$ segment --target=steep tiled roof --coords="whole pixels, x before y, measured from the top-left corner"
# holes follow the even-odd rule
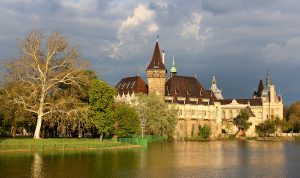
[[[195,97],[197,98],[199,97],[201,92],[206,95],[209,95],[206,90],[202,87],[200,83],[195,77],[191,77],[174,75],[167,80],[165,87],[165,95],[168,96],[173,96],[175,95],[179,97],[186,97],[187,95],[191,97]]]
[[[236,100],[238,104],[248,104],[249,101],[250,105],[251,106],[261,106],[262,104],[262,103],[261,99],[257,98],[259,99],[235,99]],[[234,99],[225,99],[221,100],[217,100],[222,104],[220,105],[226,105],[232,103],[232,102]]]
[[[257,97],[261,97],[262,93],[262,92],[264,89],[264,85],[262,80],[260,80],[259,85],[257,91],[254,92],[254,95]]]
[[[116,88],[119,94],[122,95],[124,93],[125,95],[134,93],[142,93],[147,94],[148,92],[148,87],[146,83],[144,81],[140,76],[135,76],[133,77],[128,77],[121,79],[121,81],[117,84],[115,88]]]
[[[173,96],[175,100],[173,101],[180,104],[182,101],[177,100],[178,97],[184,97],[185,99],[185,104],[213,104],[213,102],[217,100],[215,96],[211,90],[207,90],[203,88],[199,81],[194,77],[191,77],[174,75],[167,80],[165,87],[165,96]],[[201,101],[203,97],[209,99],[209,103]],[[191,98],[197,99],[197,101],[193,101]]]
[[[156,42],[156,43],[153,54],[152,58],[147,68],[147,70],[156,69],[162,69],[166,70],[166,68],[162,61],[161,55],[158,42]]]

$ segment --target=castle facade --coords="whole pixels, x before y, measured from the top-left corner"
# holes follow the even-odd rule
[[[255,130],[255,126],[269,119],[283,118],[283,108],[282,97],[276,94],[275,86],[271,82],[269,74],[267,75],[265,84],[260,80],[257,91],[254,92],[251,98],[240,98],[224,99],[222,92],[217,86],[217,79],[213,76],[210,89],[205,89],[195,76],[193,77],[177,75],[177,71],[173,57],[172,65],[168,78],[164,57],[164,51],[161,53],[158,42],[156,42],[153,54],[146,71],[148,84],[139,76],[127,77],[120,80],[116,86],[118,93],[115,100],[129,102],[134,98],[136,93],[145,93],[143,94],[154,93],[157,95],[165,102],[176,107],[179,112],[179,120],[175,130],[174,137],[178,139],[181,138],[189,138],[198,134],[199,126],[206,124],[211,127],[211,138],[221,137],[223,133],[232,134],[236,133],[238,129],[232,123],[234,117],[238,115],[241,109],[246,108],[250,111],[251,115],[249,120],[253,125],[247,130],[246,135],[252,137],[256,136]]]

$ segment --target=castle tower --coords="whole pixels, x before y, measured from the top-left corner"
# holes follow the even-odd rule
[[[164,101],[165,93],[165,89],[166,75],[167,71],[162,59],[159,47],[159,43],[157,41],[156,43],[152,58],[146,70],[148,83],[148,90],[150,95],[150,93],[154,93],[157,95]]]

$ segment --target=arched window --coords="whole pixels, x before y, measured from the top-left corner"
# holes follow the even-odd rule
[[[232,110],[230,110],[229,115],[229,119],[233,119],[233,114]]]
[[[222,111],[222,119],[226,119],[226,116],[225,111]]]

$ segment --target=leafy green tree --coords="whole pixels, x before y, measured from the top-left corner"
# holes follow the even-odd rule
[[[129,137],[139,132],[140,127],[140,123],[138,115],[134,109],[135,108],[133,108],[127,104],[123,103],[117,103],[116,106],[115,110],[116,122],[116,134],[120,137]]]
[[[241,109],[239,115],[238,115],[233,119],[233,123],[238,129],[237,133],[234,135],[236,135],[242,130],[246,132],[252,124],[253,123],[249,122],[249,117],[250,119],[251,114],[248,108],[243,108],[245,109]]]
[[[211,128],[207,125],[205,124],[203,127],[199,126],[199,136],[206,139],[207,137],[208,139],[211,133]]]
[[[264,138],[268,135],[275,132],[276,131],[275,122],[275,121],[269,119],[269,120],[264,121],[266,122],[261,123],[258,125],[257,125],[255,129],[256,129],[256,131],[259,135],[264,137]]]
[[[89,99],[90,111],[89,115],[91,119],[92,124],[96,127],[98,134],[100,134],[100,140],[102,141],[104,135],[108,135],[113,133],[114,131],[114,101],[114,97],[116,93],[115,89],[111,87],[105,82],[101,80],[94,80],[92,86],[92,87],[89,93]]]
[[[159,135],[164,137],[171,138],[175,129],[178,119],[178,112],[172,105],[168,105],[162,101],[161,101],[159,97],[154,94],[147,95],[141,94],[143,95],[137,95],[136,100],[134,103],[135,108],[139,116],[142,128],[143,130],[143,125],[145,125],[145,129],[147,134]]]

